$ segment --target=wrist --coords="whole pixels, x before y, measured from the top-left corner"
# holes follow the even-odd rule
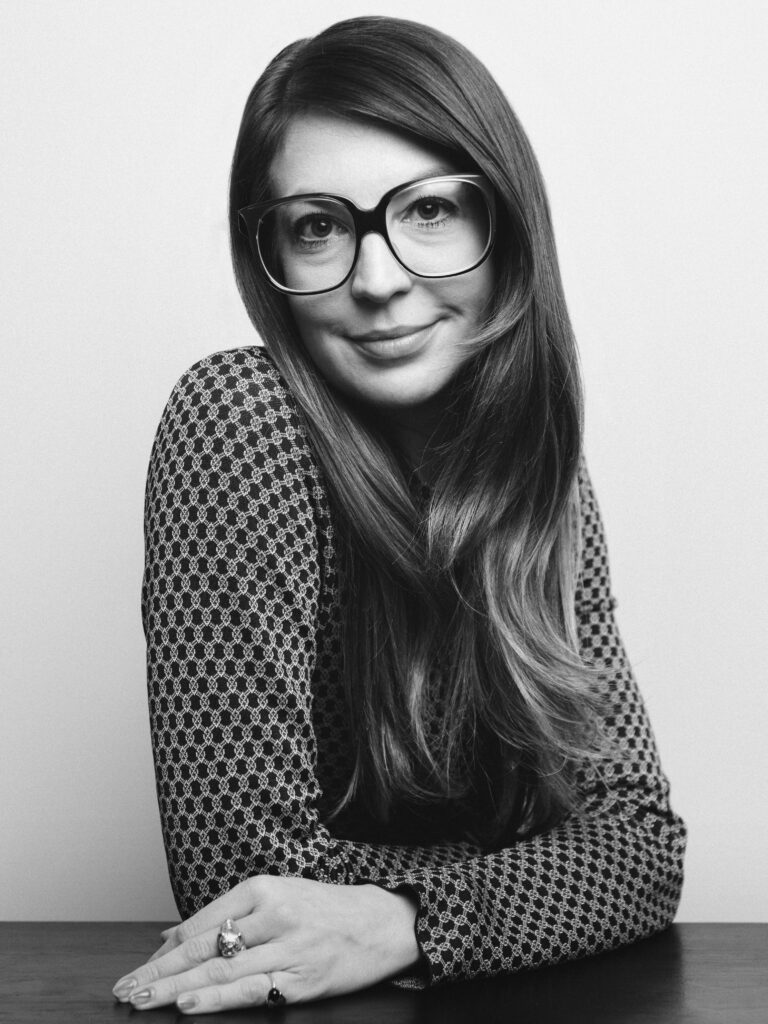
[[[422,954],[417,941],[415,928],[418,909],[418,904],[414,897],[403,891],[391,892],[376,885],[370,885],[365,887],[370,891],[371,905],[371,935],[374,936],[378,954],[382,957],[388,968],[388,973],[392,975],[417,968],[422,960]]]

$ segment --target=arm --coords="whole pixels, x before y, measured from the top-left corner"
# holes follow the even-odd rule
[[[616,745],[616,754],[599,772],[584,770],[579,778],[584,808],[552,830],[493,854],[469,857],[465,862],[439,871],[413,871],[407,885],[420,904],[416,931],[433,983],[454,978],[508,973],[610,949],[658,931],[672,922],[680,897],[685,834],[683,822],[669,808],[667,782],[661,770],[649,721],[626,658],[614,618],[605,542],[601,521],[586,470],[580,476],[582,557],[577,599],[580,645],[583,658],[599,668],[609,696],[610,710],[604,724],[607,735]]]
[[[150,719],[161,820],[173,891],[182,917],[187,917],[241,880],[259,874],[288,875],[343,884],[384,880],[415,866],[436,869],[465,854],[469,847],[410,848],[339,841],[321,822],[322,789],[318,781],[316,721],[341,755],[344,745],[338,708],[331,699],[337,665],[337,592],[331,527],[324,491],[293,404],[265,353],[256,349],[219,353],[193,367],[177,384],[162,417],[153,448],[146,491],[145,522],[146,556],[141,609],[146,637]]]
[[[185,917],[244,878],[261,874],[293,875],[342,884],[373,882],[385,889],[405,891],[418,903],[417,933],[433,981],[512,970],[605,949],[656,930],[672,919],[679,894],[683,827],[671,813],[651,734],[613,622],[602,532],[587,480],[582,481],[584,555],[580,591],[581,642],[585,656],[603,669],[616,711],[606,727],[628,756],[616,759],[603,781],[584,773],[585,810],[550,832],[488,856],[467,845],[421,848],[367,844],[336,839],[321,822],[313,688],[333,656],[333,547],[323,489],[294,410],[265,355],[245,350],[210,357],[181,379],[167,407],[154,446],[147,491],[147,557],[143,595],[152,729],[160,806],[171,877],[179,908]],[[330,716],[323,728],[339,727]]]

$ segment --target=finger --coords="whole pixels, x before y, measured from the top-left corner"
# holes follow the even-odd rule
[[[166,945],[173,936],[175,932],[177,926],[175,925],[167,928],[160,932],[160,948]]]
[[[257,879],[249,879],[236,885],[230,890],[175,927],[168,941],[177,946],[200,934],[213,929],[218,930],[226,919],[246,918],[255,908],[255,894]]]
[[[227,918],[245,917],[253,908],[253,895],[255,879],[250,879],[237,885],[231,890],[208,905],[202,910],[188,919],[161,932],[162,945],[148,958],[148,962],[152,962],[202,931],[214,927],[218,929]]]
[[[135,994],[163,979],[179,975],[209,961],[223,960],[219,953],[218,944],[219,928],[195,936],[178,946],[170,948],[165,952],[161,949],[145,964],[119,980],[112,991],[118,1000],[126,1002]],[[274,931],[266,914],[250,915],[243,920],[234,922],[236,929],[240,931],[247,949],[260,946],[274,937]]]
[[[176,947],[175,943],[168,939],[159,947],[157,951],[148,958],[148,963],[164,955]]]
[[[205,962],[190,970],[161,979],[150,985],[141,987],[131,995],[130,1002],[135,1009],[150,1009],[174,1003],[182,994],[210,988],[217,989],[244,983],[250,978],[261,975],[276,964],[277,959],[285,956],[267,945],[245,951],[230,959],[219,957]]]
[[[271,976],[265,973],[244,977],[227,984],[212,986],[182,993],[177,1000],[177,1008],[186,1014],[203,1014],[253,1006],[265,1006],[268,994],[273,986],[279,989],[287,1003],[301,1001],[297,989],[295,976],[286,972],[272,972]]]

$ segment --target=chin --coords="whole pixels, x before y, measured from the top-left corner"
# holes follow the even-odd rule
[[[358,402],[379,410],[383,413],[389,410],[401,412],[414,411],[429,405],[442,393],[448,382],[442,382],[437,385],[433,379],[420,384],[415,382],[409,386],[380,388],[373,387],[352,390],[348,392],[353,399]]]

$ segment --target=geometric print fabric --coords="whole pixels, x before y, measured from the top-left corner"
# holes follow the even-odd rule
[[[390,890],[408,890],[418,903],[417,934],[424,957],[424,975],[401,983],[424,984],[517,971],[605,950],[650,934],[672,922],[679,900],[686,829],[671,809],[650,726],[616,627],[603,528],[586,470],[580,472],[581,562],[576,598],[581,654],[599,670],[608,697],[603,725],[616,750],[607,765],[579,773],[583,807],[547,832],[491,852],[461,838],[461,820],[441,839],[404,844],[400,835],[372,835],[362,816],[331,821],[330,815],[350,776],[352,747],[340,678],[342,599],[336,567],[335,536],[325,488],[294,403],[265,350],[254,347],[218,353],[196,364],[178,382],[163,414],[152,451],[145,502],[145,567],[142,590],[151,730],[162,828],[173,890],[181,916],[185,918],[245,877],[260,874],[298,875],[339,884],[374,883]]]

